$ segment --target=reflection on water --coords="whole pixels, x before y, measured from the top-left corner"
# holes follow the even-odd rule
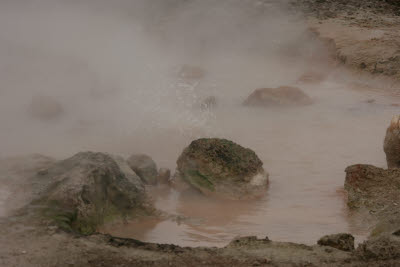
[[[153,219],[130,223],[106,230],[116,235],[137,238],[145,241],[177,244],[191,246],[224,246],[237,235],[255,235],[281,241],[293,241],[314,244],[322,235],[341,232],[352,232],[358,242],[362,241],[368,233],[368,225],[348,217],[343,186],[345,174],[344,169],[349,165],[359,163],[369,163],[385,168],[385,159],[382,147],[383,138],[387,124],[394,113],[399,109],[390,105],[399,100],[392,96],[381,95],[373,91],[358,91],[350,90],[343,84],[326,81],[321,85],[307,85],[306,92],[314,98],[315,104],[306,107],[287,109],[255,109],[242,107],[236,103],[236,108],[220,106],[215,112],[215,126],[222,137],[229,138],[256,151],[264,163],[265,169],[270,172],[271,184],[265,197],[256,201],[218,201],[208,199],[194,192],[190,194],[181,194],[165,186],[150,188],[149,192],[155,200],[157,208],[172,214],[182,216],[182,220],[165,220],[157,221]],[[365,101],[371,98],[376,100],[372,103]],[[175,166],[172,158],[169,166]]]

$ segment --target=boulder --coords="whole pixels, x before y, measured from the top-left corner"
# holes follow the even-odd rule
[[[156,163],[154,162],[152,158],[146,155],[142,154],[137,154],[130,156],[127,160],[127,162],[131,169],[141,178],[144,183],[149,185],[153,185],[157,184],[157,177],[158,175]]]
[[[149,215],[153,209],[147,201],[143,184],[139,177],[129,167],[122,158],[102,153],[81,152],[68,159],[57,162],[50,166],[46,172],[39,173],[33,179],[35,185],[40,187],[41,192],[39,198],[32,202],[32,206],[39,207],[43,215],[63,229],[78,232],[82,234],[90,234],[96,231],[98,227],[105,223],[118,219],[134,218],[140,215]]]
[[[345,251],[353,251],[355,247],[354,244],[354,237],[350,234],[344,233],[342,233],[338,234],[326,235],[318,240],[318,245],[325,246],[333,247],[334,248]]]
[[[386,159],[388,167],[389,168],[399,168],[400,166],[400,116],[394,116],[391,121],[390,125],[387,129],[386,134],[384,141],[384,151],[386,155]]]
[[[398,265],[400,258],[400,238],[394,234],[387,233],[376,237],[370,238],[359,245],[356,251],[356,255],[363,260],[373,261],[380,260],[384,260],[386,261],[391,260],[395,260],[394,267]],[[379,266],[383,266],[383,264]]]
[[[241,199],[258,197],[264,194],[268,185],[268,174],[263,168],[263,164],[256,154],[251,149],[245,148],[231,141],[225,139],[211,138],[204,138],[193,141],[182,153],[177,161],[177,174],[179,177],[204,194],[231,199]]]
[[[297,87],[284,86],[276,88],[263,88],[257,89],[245,100],[243,104],[247,106],[259,106],[263,107],[284,106],[299,106],[308,105],[312,103],[312,99]]]
[[[394,205],[400,204],[400,169],[389,169],[387,170],[370,165],[360,164],[353,165],[346,168],[345,190],[348,192],[348,204],[350,208],[366,208],[373,213],[380,211],[384,208]]]
[[[384,169],[369,165],[358,164],[358,165],[349,166],[346,170],[345,190],[347,191],[347,204],[349,208],[363,213],[363,223],[376,224],[371,232],[371,236],[378,236],[382,234],[392,232],[400,228],[400,169]]]
[[[166,168],[160,168],[157,179],[159,183],[164,184],[168,184],[171,177],[171,173],[170,169]]]

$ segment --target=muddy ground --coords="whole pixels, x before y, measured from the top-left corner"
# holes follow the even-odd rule
[[[312,246],[283,242],[278,242],[250,237],[235,240],[223,248],[187,248],[171,245],[144,243],[137,240],[118,238],[107,235],[97,234],[90,236],[81,236],[64,232],[35,217],[26,210],[21,210],[16,216],[0,219],[0,266],[398,266],[400,259],[400,239],[397,235],[383,236],[378,240],[371,240],[359,246],[356,250],[348,252],[329,247],[316,245]],[[378,77],[387,79],[400,80],[400,7],[396,1],[361,1],[298,0],[293,5],[296,10],[305,14],[311,29],[321,38],[333,45],[338,61],[359,73],[368,72]],[[29,190],[28,186],[18,190],[25,195]],[[15,201],[22,204],[28,200],[16,197]],[[33,169],[22,174],[26,177],[27,173],[38,171]],[[387,89],[396,92],[395,86]]]
[[[310,28],[321,38],[327,41],[334,49],[339,62],[351,68],[358,73],[368,72],[378,77],[388,77],[400,80],[400,31],[398,30],[400,25],[400,1],[380,0],[359,1],[355,0],[344,1],[338,0],[301,0],[293,2],[295,7],[304,11],[307,17]]]

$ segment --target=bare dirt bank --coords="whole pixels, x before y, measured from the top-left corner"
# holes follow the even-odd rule
[[[367,72],[376,76],[380,76],[393,78],[400,81],[400,2],[396,1],[373,0],[365,1],[357,1],[325,0],[321,1],[313,0],[300,0],[293,3],[298,9],[302,9],[306,15],[310,27],[319,37],[330,41],[335,49],[337,58],[340,62],[358,72]]]

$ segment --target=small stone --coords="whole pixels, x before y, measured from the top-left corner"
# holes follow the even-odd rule
[[[327,235],[318,240],[318,245],[325,246],[333,247],[334,248],[345,251],[353,251],[354,249],[354,238],[352,235],[345,233],[341,233],[339,234]]]

